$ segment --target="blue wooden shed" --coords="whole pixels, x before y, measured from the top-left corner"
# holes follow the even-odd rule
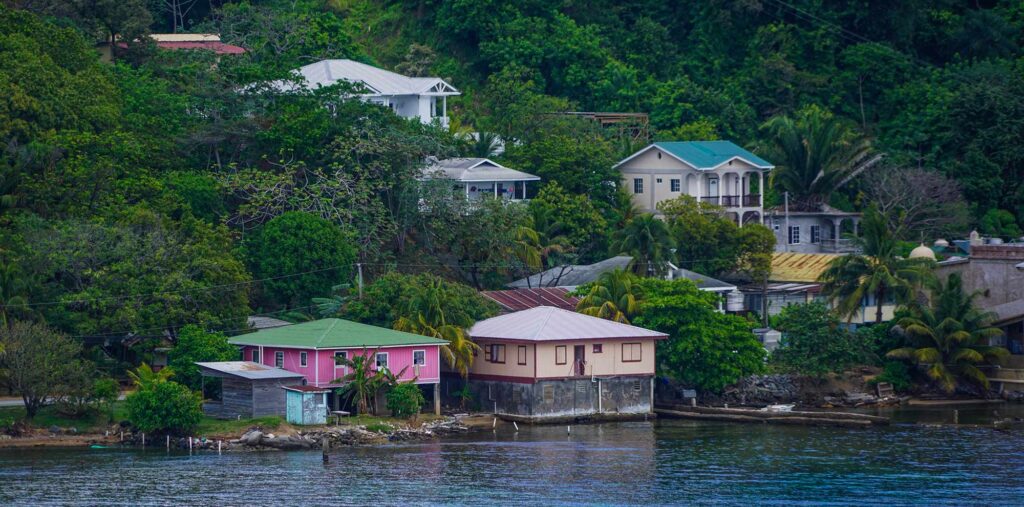
[[[326,424],[327,418],[327,394],[331,390],[308,385],[284,386],[283,388],[286,392],[286,419],[288,423],[299,425],[319,425]]]

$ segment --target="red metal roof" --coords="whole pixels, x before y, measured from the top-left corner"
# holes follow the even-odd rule
[[[529,288],[509,290],[485,291],[481,292],[482,295],[498,303],[505,311],[514,312],[544,306],[550,306],[574,311],[579,299],[568,295],[570,291],[565,288],[555,287],[553,288]]]
[[[219,54],[241,54],[246,52],[246,49],[239,46],[224,43],[215,41],[176,41],[172,42],[164,41],[155,42],[158,48],[175,50],[182,49],[194,49],[209,50]],[[127,44],[122,42],[117,45],[122,48],[127,48]]]

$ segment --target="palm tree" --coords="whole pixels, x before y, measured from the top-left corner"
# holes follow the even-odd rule
[[[630,319],[639,311],[639,287],[633,274],[622,270],[615,270],[602,273],[586,295],[577,304],[576,311],[583,314],[600,318],[628,324]]]
[[[392,328],[397,330],[442,339],[448,342],[441,350],[448,364],[464,378],[467,377],[477,351],[482,349],[469,338],[464,328],[470,326],[471,322],[449,323],[442,305],[444,294],[441,279],[429,281],[427,286],[417,290],[400,311],[402,316],[397,319]]]
[[[380,389],[397,381],[398,376],[393,374],[385,368],[372,368],[378,349],[371,352],[364,348],[362,354],[358,354],[351,358],[338,356],[336,360],[336,364],[348,368],[349,373],[340,378],[332,380],[331,383],[344,384],[337,392],[346,401],[356,400],[357,409],[359,414],[367,414],[372,401]]]
[[[628,223],[641,214],[640,209],[633,200],[633,196],[624,189],[620,187],[614,195],[613,209],[613,213],[616,218],[615,225],[617,229],[621,229]]]
[[[638,216],[629,221],[622,229],[613,234],[610,252],[614,254],[629,255],[633,257],[632,269],[639,275],[644,276],[659,275],[665,271],[667,262],[672,261],[672,238],[664,221],[656,218],[653,214],[646,213]]]
[[[325,298],[317,297],[311,298],[311,302],[316,306],[316,310],[320,317],[330,317],[339,315],[341,311],[351,298],[351,296],[348,292],[351,287],[351,284],[339,284],[332,286],[332,295]]]
[[[952,393],[957,386],[958,378],[962,378],[987,390],[989,386],[988,377],[976,366],[981,363],[998,364],[1010,353],[1004,348],[987,345],[988,339],[1000,335],[1002,331],[989,325],[993,317],[991,313],[978,310],[972,303],[977,294],[964,294],[960,274],[951,274],[945,284],[937,281],[932,291],[931,305],[913,304],[909,307],[912,316],[901,319],[899,325],[911,340],[911,345],[888,352],[887,357],[908,360],[916,364],[928,366],[926,372],[929,377],[940,383],[947,392]]]
[[[817,211],[828,199],[831,193],[880,160],[881,156],[871,156],[871,143],[869,139],[859,134],[847,123],[820,109],[814,107],[796,119],[786,116],[774,116],[761,127],[770,139],[769,158],[778,165],[772,173],[772,182],[780,192],[789,192],[791,206],[798,210]]]
[[[865,297],[872,295],[876,301],[875,323],[881,323],[883,316],[883,305],[891,295],[898,303],[905,303],[912,299],[916,289],[931,276],[930,266],[933,261],[924,259],[905,259],[897,255],[897,243],[888,228],[886,218],[874,208],[870,208],[865,212],[862,224],[863,235],[855,240],[862,248],[863,254],[849,254],[836,258],[820,276],[819,281],[823,283],[822,292],[833,300],[839,314],[850,319],[858,312]]]
[[[501,146],[501,140],[498,134],[491,132],[487,132],[479,131],[473,137],[469,147],[470,152],[473,157],[484,158],[488,158],[498,155],[498,150]]]
[[[168,381],[174,375],[174,371],[169,367],[165,367],[155,372],[147,363],[143,363],[134,371],[128,371],[127,374],[139,391],[151,390],[157,385]]]
[[[566,225],[554,218],[552,209],[546,206],[531,206],[529,210],[531,215],[532,229],[536,232],[538,240],[537,242],[542,268],[552,268],[552,261],[561,257],[573,248],[564,232]]]

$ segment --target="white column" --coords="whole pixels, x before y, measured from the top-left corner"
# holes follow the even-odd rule
[[[764,172],[758,171],[759,179],[759,203],[760,213],[763,218],[763,204],[765,191],[764,184]]]
[[[495,198],[499,197],[498,196],[498,183],[499,182],[495,181],[493,183],[492,181],[493,189],[493,193]]]
[[[702,186],[704,182],[704,175],[699,172],[696,175],[696,182],[697,180],[696,189],[696,198],[699,203],[702,198]]]
[[[466,198],[468,199],[469,197],[469,184],[467,183],[468,184],[464,184]]]
[[[446,97],[448,96],[442,96],[442,116],[443,118],[447,118],[446,102]]]

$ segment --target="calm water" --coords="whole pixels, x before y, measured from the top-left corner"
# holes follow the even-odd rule
[[[762,504],[822,503],[843,504],[925,504],[1020,505],[1024,499],[1024,431],[1003,432],[982,428],[898,424],[888,428],[864,430],[783,427],[664,421],[578,426],[567,436],[565,427],[524,427],[517,435],[508,427],[447,441],[338,450],[325,467],[318,452],[300,452],[167,454],[161,451],[65,449],[0,450],[0,504],[177,505],[471,504],[476,505],[680,504],[691,503]],[[937,422],[949,410],[930,410]]]

